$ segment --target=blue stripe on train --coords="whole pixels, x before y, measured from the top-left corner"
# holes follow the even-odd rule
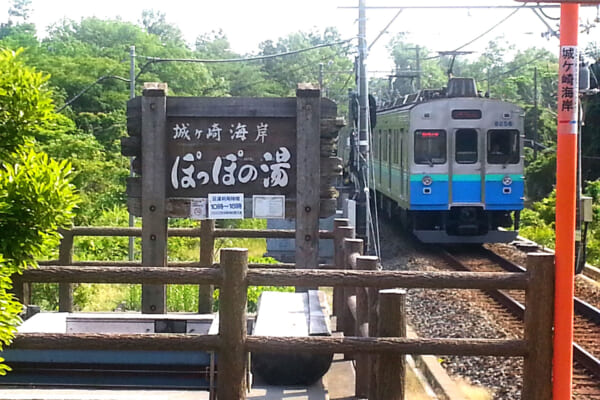
[[[452,199],[453,203],[481,203],[481,176],[476,176],[477,179],[473,179],[463,180],[461,176],[454,176],[452,183]]]
[[[509,185],[504,185],[501,181],[495,180],[486,180],[485,187],[485,199],[486,209],[491,210],[519,210],[523,209],[524,183],[522,179],[515,180]]]
[[[422,183],[420,179],[415,179],[415,176],[411,176],[410,189],[410,208],[414,210],[448,210],[448,198],[449,194],[448,187],[448,180],[432,175],[433,184],[427,186]]]

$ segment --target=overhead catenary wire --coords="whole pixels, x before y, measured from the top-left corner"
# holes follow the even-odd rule
[[[259,61],[267,59],[282,57],[293,55],[322,48],[335,46],[351,42],[355,38],[351,38],[345,40],[317,45],[306,48],[290,51],[267,55],[240,58],[222,59],[200,59],[178,58],[165,58],[145,56],[135,56],[139,58],[144,58],[150,62],[154,63],[167,62],[178,62],[201,63],[209,64],[210,63],[231,63],[255,61]]]
[[[211,63],[231,63],[256,61],[288,56],[322,48],[335,46],[351,42],[355,38],[351,38],[345,40],[322,44],[292,51],[260,56],[242,58],[222,59],[199,59],[177,58],[164,58],[136,55],[137,58],[144,58],[148,61],[140,67],[140,71],[135,76],[136,81],[146,70],[151,64],[166,62],[179,62],[202,63],[210,64]],[[114,69],[107,75],[99,77],[87,86],[57,109],[58,114],[97,84],[108,79],[115,79],[130,83],[132,80],[114,75],[110,75]]]

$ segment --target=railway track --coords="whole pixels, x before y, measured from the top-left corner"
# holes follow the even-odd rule
[[[574,399],[600,399],[600,339],[600,310],[583,300],[575,298],[575,324],[573,350],[574,358]],[[440,249],[440,254],[453,268],[462,270],[479,272],[488,271],[526,272],[524,268],[486,248],[469,246],[468,248],[456,247]],[[517,318],[523,320],[524,314],[524,291],[489,291],[485,292]]]

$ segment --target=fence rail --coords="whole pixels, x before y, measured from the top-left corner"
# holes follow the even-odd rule
[[[336,220],[334,232],[323,232],[322,237],[334,238],[336,270],[279,268],[249,269],[247,249],[221,249],[220,264],[202,262],[193,267],[92,266],[72,265],[65,255],[67,248],[61,248],[63,266],[46,266],[26,271],[19,277],[20,285],[30,282],[58,282],[62,284],[77,282],[217,285],[221,286],[219,329],[218,335],[147,334],[141,335],[65,334],[18,334],[11,347],[27,349],[106,349],[155,350],[160,349],[217,351],[219,355],[218,395],[222,399],[244,399],[246,395],[246,352],[285,352],[343,353],[356,359],[357,377],[356,395],[373,399],[401,399],[403,394],[403,380],[396,379],[403,371],[403,354],[525,357],[523,400],[549,400],[551,396],[553,257],[546,254],[529,254],[526,273],[494,273],[379,271],[376,257],[361,256],[362,242],[353,238],[353,231],[344,220]],[[391,330],[398,336],[403,332],[388,324],[404,325],[403,291],[384,292],[379,289],[399,288],[526,289],[526,318],[524,340],[476,339],[411,339],[403,337],[386,337]],[[344,329],[344,337],[290,337],[248,336],[246,330],[247,287],[252,285],[311,286],[334,286],[334,312],[338,320],[338,328]],[[101,233],[95,228],[77,228],[66,235],[64,241],[71,252],[73,235]],[[379,318],[377,314],[378,303],[384,300],[384,296],[391,296],[393,301],[380,304],[388,315],[400,314],[399,318]],[[130,228],[101,230],[111,234],[135,233]]]

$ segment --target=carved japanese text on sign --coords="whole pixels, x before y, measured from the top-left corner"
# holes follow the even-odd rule
[[[167,192],[169,197],[200,197],[212,192],[227,193],[245,193],[294,195],[296,190],[296,155],[295,120],[288,118],[263,118],[242,117],[238,118],[170,118],[167,125],[168,143],[168,175]]]

